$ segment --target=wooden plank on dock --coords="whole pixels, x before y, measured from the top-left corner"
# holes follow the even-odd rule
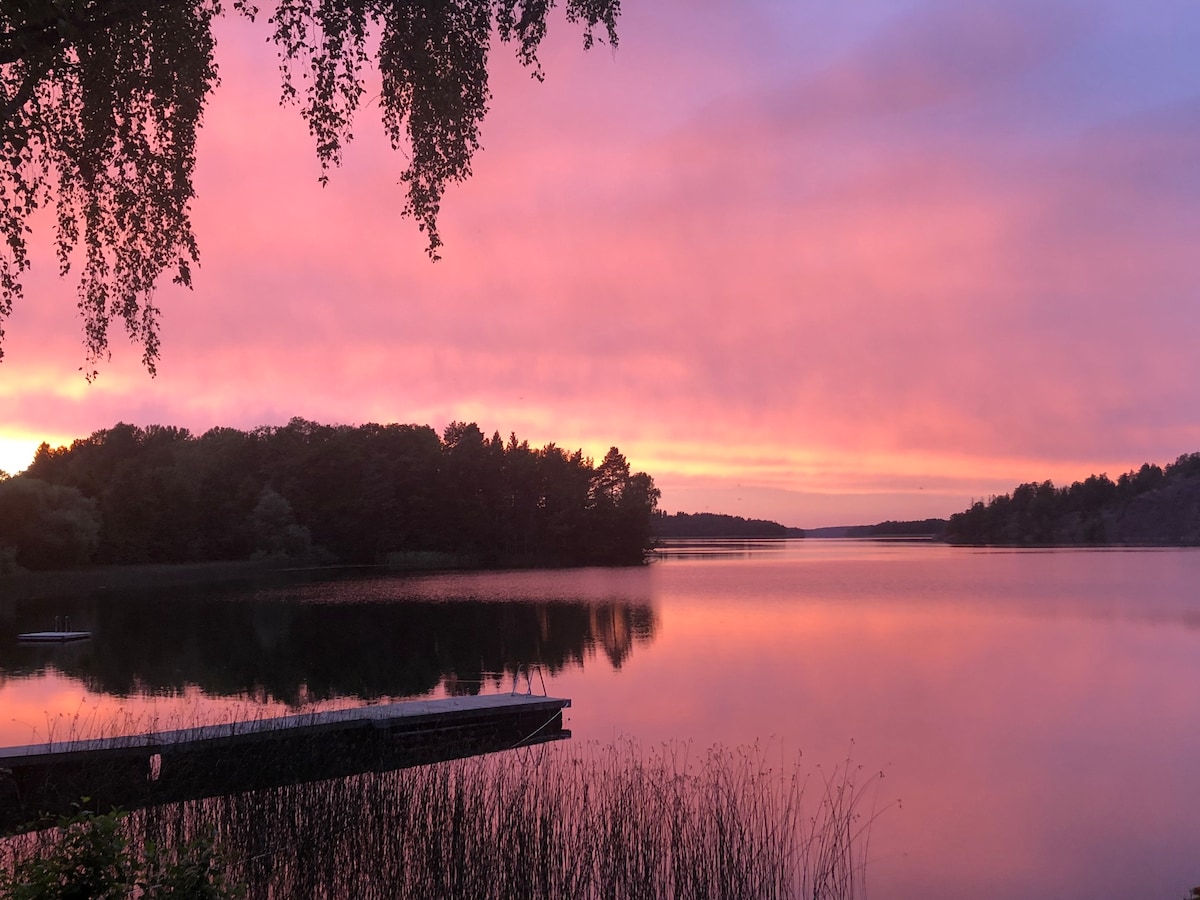
[[[417,700],[275,717],[141,734],[52,742],[0,748],[0,767],[46,764],[85,754],[91,757],[152,753],[165,754],[215,748],[223,744],[350,729],[367,726],[386,729],[393,733],[454,727],[517,714],[544,713],[551,716],[570,706],[571,700],[523,694],[496,694]]]

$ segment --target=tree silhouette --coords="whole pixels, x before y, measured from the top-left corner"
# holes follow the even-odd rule
[[[0,482],[0,574],[13,565],[32,568],[63,568],[86,562],[96,548],[100,527],[95,503],[73,487],[49,484],[33,478],[11,478]]]
[[[1119,544],[1148,545],[1200,545],[1200,454],[1184,454],[1164,467],[1146,463],[1137,470],[1122,474],[1115,483],[1103,473],[1058,489],[1050,482],[1020,484],[1009,494],[974,503],[969,509],[951,516],[945,530],[944,539],[955,544],[1032,546]]]
[[[31,215],[50,206],[56,213],[55,245],[62,275],[82,256],[78,290],[89,381],[108,354],[108,325],[118,319],[143,351],[143,363],[153,376],[159,355],[158,310],[153,301],[154,286],[165,272],[187,287],[200,254],[190,220],[196,136],[207,98],[218,82],[212,22],[228,7],[254,20],[257,10],[248,0],[4,0],[0,12],[0,327],[22,294],[22,277],[29,265],[27,238]],[[382,84],[379,102],[383,126],[394,148],[406,148],[409,162],[400,175],[407,192],[401,213],[415,218],[434,260],[442,243],[436,223],[446,186],[467,179],[490,97],[487,66],[493,35],[515,46],[518,58],[541,79],[537,53],[555,0],[280,0],[266,21],[280,56],[284,101],[297,102],[315,140],[323,183],[340,159],[364,90],[362,74],[373,46]],[[566,19],[582,25],[585,50],[602,36],[615,46],[619,0],[565,0]]]
[[[31,560],[18,564],[31,568],[44,564],[27,548],[38,541],[32,498],[51,497],[50,511],[67,510],[59,519],[96,520],[90,540],[75,544],[87,551],[63,559],[63,565],[90,560],[102,564],[187,562],[256,558],[363,563],[435,559],[462,567],[642,563],[651,544],[650,527],[660,494],[649,474],[631,472],[627,459],[614,447],[598,468],[578,450],[570,455],[551,443],[537,451],[512,435],[506,445],[498,433],[486,439],[475,423],[451,422],[442,440],[430,427],[410,425],[323,425],[295,417],[284,427],[263,427],[247,433],[224,427],[197,437],[180,428],[154,425],[142,428],[122,423],[57,449],[43,443],[25,474],[0,482],[0,554],[6,545]],[[75,493],[48,495],[61,487]]]

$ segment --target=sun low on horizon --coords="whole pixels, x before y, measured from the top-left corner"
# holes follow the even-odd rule
[[[1195,353],[1200,275],[1200,6],[1175,0],[1130,4],[1107,0],[893,0],[838,7],[813,2],[669,3],[624,3],[617,46],[582,51],[578,27],[554,17],[541,53],[545,82],[534,81],[505,44],[492,46],[492,101],[471,177],[449,191],[441,207],[442,260],[430,263],[417,225],[401,216],[403,155],[389,149],[374,102],[363,103],[343,162],[322,188],[312,140],[297,109],[279,105],[277,58],[256,25],[232,17],[217,26],[220,79],[200,129],[193,216],[202,258],[191,291],[161,284],[162,358],[154,379],[114,325],[111,357],[87,383],[73,276],[59,278],[50,217],[36,218],[25,292],[6,321],[0,376],[0,469],[15,475],[42,441],[58,446],[121,422],[207,428],[283,425],[294,416],[329,424],[477,422],[483,431],[601,456],[613,444],[657,482],[666,511],[727,513],[805,527],[945,516],[1023,482],[1118,474],[1200,449],[1200,357]]]

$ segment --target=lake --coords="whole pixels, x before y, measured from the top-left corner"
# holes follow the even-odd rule
[[[399,698],[506,688],[516,668],[539,662],[547,691],[574,700],[567,721],[575,744],[691,742],[691,746],[759,744],[767,756],[800,760],[816,777],[845,761],[884,776],[875,782],[866,882],[871,898],[1183,897],[1200,874],[1200,550],[973,550],[932,544],[810,540],[673,543],[647,568],[393,576],[293,572],[241,584],[152,591],[105,591],[49,602],[0,600],[0,745]],[[95,633],[90,642],[53,648],[16,646],[18,631],[47,629],[58,614]]]

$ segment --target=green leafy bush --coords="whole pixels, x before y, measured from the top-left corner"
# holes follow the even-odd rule
[[[201,838],[169,851],[151,843],[139,848],[131,846],[120,827],[124,814],[117,810],[101,816],[86,810],[59,820],[53,828],[14,839],[23,843],[21,848],[8,847],[11,855],[0,870],[0,896],[14,900],[113,900],[126,897],[214,900],[243,897],[244,889],[226,878],[220,856],[211,840]]]

